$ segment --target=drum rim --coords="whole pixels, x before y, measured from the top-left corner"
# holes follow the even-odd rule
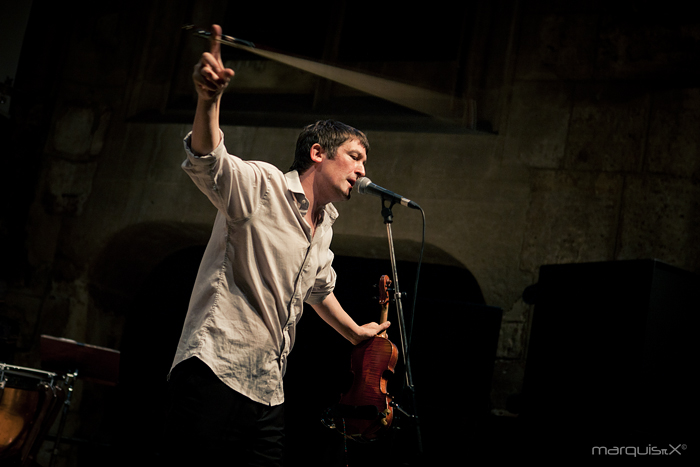
[[[37,369],[6,364],[7,363],[0,363],[0,384],[1,384],[7,381],[6,373],[8,375],[31,378],[41,381],[49,381],[53,384],[54,380],[59,379],[59,374]]]

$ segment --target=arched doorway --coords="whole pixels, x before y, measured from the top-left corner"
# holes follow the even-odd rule
[[[121,348],[120,381],[120,409],[118,415],[119,423],[122,427],[116,439],[118,455],[126,461],[137,458],[147,463],[155,460],[159,452],[160,437],[167,399],[167,378],[181,331],[198,266],[204,250],[204,246],[191,246],[173,253],[158,264],[148,276],[134,296],[126,316]]]
[[[430,451],[450,449],[445,443],[458,442],[444,434],[469,431],[462,421],[459,429],[436,401],[443,399],[448,392],[460,392],[460,421],[488,410],[490,383],[500,323],[500,310],[485,306],[478,283],[469,270],[440,249],[427,245],[426,263],[422,265],[415,317],[412,313],[419,244],[412,242],[397,242],[398,273],[401,289],[408,296],[402,301],[406,320],[414,342],[411,347],[412,367],[421,413],[424,447]],[[208,235],[178,235],[169,228],[154,236],[151,225],[150,241],[141,242],[141,252],[133,240],[144,233],[133,231],[128,243],[132,258],[159,256],[159,260],[141,260],[138,267],[151,269],[135,273],[141,278],[137,286],[133,281],[135,262],[122,258],[122,266],[112,269],[112,284],[129,284],[130,291],[110,289],[115,297],[129,297],[122,343],[121,396],[118,425],[122,427],[116,441],[122,459],[136,454],[142,459],[156,458],[166,391],[166,379],[180,334],[196,274]],[[298,336],[285,379],[289,465],[347,465],[342,437],[320,424],[322,412],[337,401],[348,380],[350,344],[331,329],[307,306],[298,329]],[[333,265],[339,277],[335,293],[345,308],[358,323],[376,321],[379,309],[374,286],[382,274],[392,275],[385,239],[337,235],[332,248],[336,254]],[[348,446],[348,454],[365,466],[386,447],[379,443],[373,446]],[[394,321],[389,337],[400,348],[399,333],[393,305],[388,319]],[[401,359],[391,383],[398,387],[404,379]],[[117,259],[119,253],[113,250],[109,256]],[[131,279],[115,277],[127,274]],[[390,438],[389,443],[402,442]]]
[[[104,408],[108,434],[99,437],[111,440],[111,446],[101,448],[110,451],[109,465],[127,465],[138,459],[146,463],[155,463],[166,398],[167,377],[187,309],[190,293],[211,227],[170,222],[132,225],[113,236],[91,266],[89,287],[94,304],[103,311],[124,316],[121,342],[117,350],[121,351],[119,383],[115,390],[114,404]]]

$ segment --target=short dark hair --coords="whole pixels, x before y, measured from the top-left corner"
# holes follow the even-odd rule
[[[341,122],[333,120],[320,120],[313,124],[308,125],[304,127],[297,140],[295,154],[295,158],[290,170],[297,170],[301,175],[314,164],[310,157],[310,150],[313,145],[317,143],[326,151],[331,159],[335,156],[337,149],[347,141],[353,139],[357,139],[360,144],[365,148],[366,153],[369,153],[369,143],[367,137],[363,132]]]

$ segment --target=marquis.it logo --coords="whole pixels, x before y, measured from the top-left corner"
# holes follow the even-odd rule
[[[687,448],[687,444],[682,444],[674,445],[670,444],[667,446],[658,446],[654,445],[640,446],[593,446],[591,455],[602,456],[628,456],[632,457],[651,456],[680,456]]]

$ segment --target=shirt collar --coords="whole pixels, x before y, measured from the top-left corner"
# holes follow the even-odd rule
[[[284,174],[287,180],[288,189],[293,193],[297,202],[297,205],[303,217],[309,209],[309,201],[306,196],[301,183],[298,171],[297,170],[293,170]],[[338,212],[331,202],[324,206],[325,212],[333,223],[338,216]]]

